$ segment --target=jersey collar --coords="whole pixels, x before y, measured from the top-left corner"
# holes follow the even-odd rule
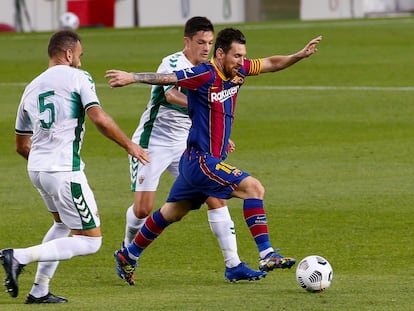
[[[224,81],[226,81],[230,79],[226,77],[225,76],[220,70],[216,64],[214,60],[214,58],[212,58],[211,61],[212,64],[218,73],[220,78]]]

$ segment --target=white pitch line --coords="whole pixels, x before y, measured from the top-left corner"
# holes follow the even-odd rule
[[[406,86],[291,86],[269,85],[245,85],[242,89],[253,90],[291,90],[314,91],[366,91],[389,92],[414,92],[414,87]],[[24,87],[29,83],[23,82],[0,82],[0,86],[5,88],[10,87]],[[150,88],[150,85],[144,84],[135,84],[127,87]],[[109,87],[107,83],[99,83],[95,85],[100,88]]]

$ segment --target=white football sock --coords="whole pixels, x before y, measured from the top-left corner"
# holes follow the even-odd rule
[[[144,224],[147,218],[147,217],[141,219],[136,217],[133,210],[134,205],[131,205],[128,209],[126,213],[126,225],[124,243],[126,248],[132,241],[133,241],[137,233],[141,228]]]
[[[234,226],[234,222],[232,220],[227,206],[216,209],[208,210],[208,220],[212,231],[215,235],[220,245],[226,266],[230,268],[234,267],[241,263],[240,259],[237,252],[237,243],[235,230]]]
[[[92,254],[98,251],[102,242],[102,237],[92,237],[77,235],[72,236],[74,237],[65,237],[52,240],[42,244],[22,249],[14,249],[14,256],[20,264],[26,265],[32,262],[56,261],[67,260],[75,256],[80,256]]]
[[[31,295],[37,298],[42,297],[48,294],[49,290],[49,283],[55,272],[60,261],[52,261],[50,262],[39,262],[38,265],[34,283],[30,292]],[[54,222],[54,223],[45,235],[42,242],[43,243],[59,238],[66,237],[70,234],[70,230],[65,224],[61,223]]]

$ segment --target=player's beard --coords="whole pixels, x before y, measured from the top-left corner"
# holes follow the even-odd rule
[[[79,64],[75,64],[73,60],[72,60],[70,64],[68,65],[71,67],[76,68],[80,68]]]
[[[231,79],[238,75],[238,72],[239,68],[233,67],[229,69],[225,72],[226,77]]]

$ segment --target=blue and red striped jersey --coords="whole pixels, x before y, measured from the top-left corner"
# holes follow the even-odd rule
[[[227,155],[228,141],[230,137],[234,116],[238,92],[243,83],[246,76],[259,74],[261,70],[262,64],[261,59],[245,59],[243,65],[239,70],[238,75],[230,79],[226,78],[217,68],[213,60],[194,67],[177,71],[175,73],[178,79],[178,85],[188,90],[187,96],[188,100],[188,110],[192,123],[187,141],[187,149],[193,148],[199,151],[206,152],[219,159],[225,159]]]

